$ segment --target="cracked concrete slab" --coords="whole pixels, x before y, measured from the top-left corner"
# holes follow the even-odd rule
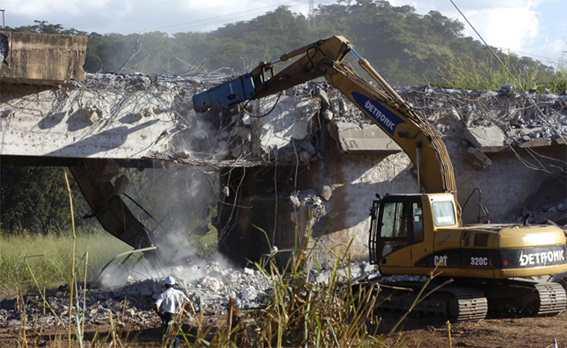
[[[353,154],[364,154],[375,153],[390,154],[400,152],[401,148],[388,136],[380,129],[373,125],[361,125],[354,123],[338,122],[335,124],[336,130],[336,136],[341,152]]]
[[[487,127],[473,127],[475,128],[468,127],[464,129],[463,134],[463,138],[470,142],[472,145],[481,151],[486,153],[489,152],[498,152],[503,150],[507,148],[505,144],[506,139],[506,135],[499,127],[495,126],[491,126]]]

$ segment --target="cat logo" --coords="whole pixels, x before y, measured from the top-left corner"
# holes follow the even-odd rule
[[[438,255],[434,256],[434,265],[437,266],[447,266],[447,262],[448,256],[446,255]]]

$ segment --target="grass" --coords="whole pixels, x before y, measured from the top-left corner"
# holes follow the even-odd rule
[[[264,347],[314,347],[385,346],[383,341],[386,336],[376,334],[380,320],[374,315],[377,304],[377,288],[353,288],[350,274],[340,275],[341,266],[349,264],[349,246],[336,255],[328,283],[313,283],[309,278],[310,269],[321,268],[312,253],[317,246],[317,241],[310,242],[309,234],[304,242],[293,249],[292,257],[285,266],[277,265],[273,256],[253,265],[268,278],[273,288],[264,307],[239,313],[234,304],[230,306],[226,318],[211,322],[209,317],[190,309],[181,315],[192,318],[190,330],[182,331],[183,326],[178,326],[178,336],[190,346],[235,347],[245,346]],[[31,269],[41,285],[68,283],[71,264],[70,260],[72,240],[67,236],[33,236],[35,237],[2,238],[1,251],[1,266],[8,271],[2,274],[2,284],[32,289]],[[130,248],[106,233],[99,232],[94,234],[78,233],[76,243],[77,258],[75,279],[80,280],[84,276],[82,255],[88,251],[90,265],[101,264]],[[132,347],[139,343],[126,328],[115,325],[121,313],[108,316],[108,333],[91,338],[91,342],[83,342],[82,311],[77,311],[76,333],[65,338],[69,344],[82,343],[92,346],[114,346]],[[58,334],[51,346],[64,346],[64,336]],[[22,329],[19,338],[21,342],[28,342],[26,330]],[[206,247],[210,241],[207,236],[203,242]],[[26,250],[25,254],[18,250]]]
[[[317,241],[311,242],[311,229],[307,232],[303,242],[299,243],[298,232],[296,228],[296,246],[289,261],[284,267],[277,265],[273,256],[253,265],[272,282],[272,290],[266,306],[240,315],[233,299],[229,300],[227,321],[220,320],[212,324],[200,313],[184,312],[197,320],[197,333],[183,332],[180,325],[177,333],[190,345],[224,347],[252,346],[257,347],[285,346],[324,347],[330,346],[339,347],[366,345],[371,346],[382,345],[382,337],[377,337],[377,320],[375,313],[377,298],[375,288],[361,288],[355,291],[350,274],[341,277],[339,270],[341,266],[350,264],[349,251],[350,245],[336,256],[330,279],[324,283],[312,283],[309,278],[311,267],[320,265],[311,252],[317,247]],[[78,294],[73,295],[74,281],[86,279],[86,274],[95,274],[92,269],[101,266],[116,255],[132,248],[105,233],[76,233],[73,223],[73,236],[48,235],[1,237],[0,252],[0,285],[10,288],[16,288],[24,292],[34,289],[44,296],[43,289],[63,284],[70,284],[69,309],[76,303],[77,310],[68,311],[69,317],[67,323],[56,315],[59,323],[68,329],[67,346],[71,347],[77,343],[81,347],[89,342],[84,342],[84,324],[86,308],[82,308]],[[109,315],[109,336],[100,338],[94,337],[90,345],[130,346],[129,333],[116,326],[112,315]],[[203,236],[199,241],[203,249],[214,248],[215,244],[211,236]],[[24,312],[18,341],[28,344]],[[61,346],[62,335],[57,335],[52,346]],[[54,310],[44,298],[44,305],[55,314]],[[74,331],[71,322],[73,315],[76,319]],[[71,200],[71,215],[73,209]]]
[[[179,336],[190,345],[224,347],[253,346],[259,347],[306,346],[312,347],[325,346],[343,347],[364,344],[371,346],[380,344],[381,338],[375,336],[376,322],[374,311],[376,304],[375,291],[353,291],[350,275],[340,276],[338,271],[341,265],[349,264],[348,248],[337,255],[328,283],[315,284],[309,281],[309,270],[319,264],[311,255],[316,242],[310,244],[308,237],[303,244],[295,248],[291,260],[283,267],[277,266],[273,257],[253,265],[272,282],[273,290],[265,307],[239,314],[236,307],[228,311],[227,320],[218,320],[212,323],[202,313],[186,312],[193,320],[191,333],[179,331]],[[41,288],[68,283],[71,265],[72,241],[69,236],[2,237],[0,249],[0,265],[3,271],[0,277],[1,285],[28,290],[35,290],[32,271]],[[100,232],[95,234],[78,233],[76,240],[76,252],[77,256],[75,279],[80,280],[84,276],[82,255],[88,251],[90,267],[100,266],[116,255],[131,248],[105,233]],[[128,333],[115,325],[113,318],[109,317],[109,331],[107,336],[94,337],[90,344],[104,346],[112,342],[122,346],[135,346],[136,342],[128,338]],[[82,329],[77,325],[76,339],[82,343]],[[62,346],[63,335],[53,342],[53,346]],[[26,333],[24,328],[20,337],[22,342],[27,342]],[[212,242],[208,236],[203,242],[205,246]],[[73,340],[69,334],[68,343]],[[88,270],[89,275],[96,273]]]
[[[498,62],[494,57],[485,62],[478,62],[474,60],[465,60],[461,59],[448,62],[442,69],[446,76],[438,81],[432,83],[434,86],[444,88],[454,88],[474,90],[499,90],[501,86],[507,85],[511,85],[516,92],[520,92],[522,88],[526,91],[546,92],[546,90],[552,93],[561,94],[567,90],[567,67],[562,59],[558,65],[558,68],[553,72],[540,70],[537,66],[529,68],[520,67],[516,66],[511,63],[511,56],[507,54],[502,61],[503,65]],[[508,71],[512,74],[514,78],[508,73]]]
[[[202,314],[184,313],[196,319],[197,333],[179,331],[177,335],[184,338],[186,342],[198,346],[231,347],[249,346],[254,347],[322,347],[379,346],[382,340],[376,333],[378,327],[375,312],[377,304],[376,287],[358,288],[352,286],[351,275],[341,276],[339,270],[341,266],[350,264],[348,247],[337,255],[328,281],[324,283],[315,283],[309,279],[309,274],[313,267],[319,268],[319,264],[312,253],[317,246],[317,241],[310,242],[310,230],[303,242],[295,247],[287,265],[277,265],[273,256],[253,264],[272,283],[272,290],[266,305],[262,308],[239,314],[234,305],[233,299],[229,300],[226,320],[216,322],[214,328],[203,318]]]
[[[13,289],[18,288],[24,292],[37,289],[31,274],[34,274],[40,287],[52,288],[69,282],[72,264],[71,256],[72,252],[72,238],[67,236],[51,234],[49,235],[36,235],[32,236],[26,235],[13,237],[7,236],[0,236],[0,286]],[[94,271],[116,255],[132,248],[106,232],[99,231],[94,233],[78,232],[76,243],[77,267],[77,279],[82,279],[84,275],[84,264],[81,260],[87,251],[89,255],[89,275],[94,275]]]

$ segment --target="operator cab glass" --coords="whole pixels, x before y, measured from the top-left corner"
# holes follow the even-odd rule
[[[370,241],[370,251],[371,257],[376,261],[397,250],[412,244],[422,242],[424,238],[423,219],[423,212],[420,197],[390,197],[386,198],[381,202],[379,212],[377,203],[373,207],[374,211],[372,215]]]
[[[456,224],[455,213],[453,202],[449,201],[442,201],[440,202],[433,202],[432,204],[434,220],[434,224],[438,227],[449,226]]]

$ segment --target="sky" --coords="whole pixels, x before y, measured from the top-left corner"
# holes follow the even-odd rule
[[[152,31],[159,31],[171,33],[193,31],[209,31],[232,22],[249,20],[282,5],[288,6],[292,12],[309,14],[309,0],[267,0],[263,1],[243,0],[234,1],[222,0],[0,0],[0,10],[4,10],[5,25],[12,27],[34,24],[33,20],[42,20],[87,32],[131,34]],[[554,66],[562,59],[567,60],[567,20],[562,19],[567,12],[567,0],[452,0],[489,45],[520,55],[528,56]],[[454,7],[450,0],[389,0],[395,6],[412,5],[418,14],[425,14],[432,10],[438,11],[449,18],[457,19],[465,24],[464,34],[478,40],[479,38]],[[314,7],[336,3],[336,0],[313,0]]]

